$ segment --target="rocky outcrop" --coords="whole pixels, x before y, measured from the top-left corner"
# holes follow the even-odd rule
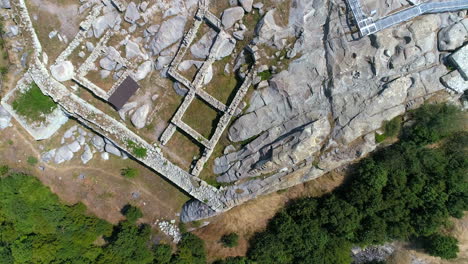
[[[214,211],[205,204],[197,200],[192,200],[186,203],[185,203],[182,209],[180,217],[181,221],[185,223],[212,216],[216,214],[216,212]]]
[[[60,62],[57,64],[52,65],[50,69],[51,71],[52,76],[58,81],[62,82],[71,80],[74,76],[74,68],[73,64],[69,61],[62,61],[64,62]]]
[[[187,19],[186,17],[182,16],[176,16],[163,22],[162,24],[150,45],[153,55],[157,55],[163,50],[173,44],[177,41],[181,39],[184,33],[184,29]]]
[[[468,39],[468,17],[452,25],[442,29],[438,34],[438,46],[441,51],[452,51],[463,45]]]
[[[146,120],[151,109],[151,105],[147,104],[146,104],[136,109],[131,118],[131,121],[134,126],[138,129],[140,129],[146,126]]]
[[[227,9],[223,12],[221,21],[224,28],[227,29],[231,28],[237,21],[241,20],[244,16],[244,9],[241,7],[233,7]]]

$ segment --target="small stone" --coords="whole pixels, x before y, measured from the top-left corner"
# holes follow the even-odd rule
[[[142,12],[145,12],[148,6],[148,3],[145,1],[143,1],[140,5],[140,7],[139,7]]]
[[[98,151],[102,152],[104,150],[105,142],[103,138],[97,135],[93,136],[93,137],[91,141],[94,146]]]
[[[78,56],[81,58],[83,58],[87,55],[82,51],[81,50],[78,54]]]
[[[57,164],[64,163],[62,162],[68,161],[72,159],[74,155],[72,151],[67,147],[69,146],[63,146],[58,149],[57,150],[54,157],[54,162]]]
[[[50,40],[51,39],[53,38],[58,35],[56,34],[59,32],[55,31],[51,31],[48,36]]]
[[[102,154],[101,152],[101,158],[104,160],[109,160],[109,154],[107,152],[103,152]]]

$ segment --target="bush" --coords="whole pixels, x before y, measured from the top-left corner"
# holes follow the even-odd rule
[[[9,172],[10,168],[6,165],[2,165],[1,167],[0,165],[0,176],[4,176],[5,175]]]
[[[142,212],[141,211],[138,207],[133,206],[129,204],[128,204],[124,206],[122,210],[123,215],[125,216],[128,221],[133,223],[143,216]]]
[[[397,137],[401,129],[402,118],[398,116],[387,122],[385,122],[384,127],[384,131],[386,136],[389,137]]]
[[[234,233],[230,233],[222,236],[220,241],[225,247],[229,247],[230,248],[235,247],[238,245],[238,241],[239,237],[238,234]]]
[[[127,143],[128,146],[131,150],[134,156],[138,158],[145,158],[147,155],[147,149],[143,147],[139,146],[134,142],[130,140],[128,140]]]
[[[431,255],[440,257],[444,259],[452,259],[456,258],[459,251],[458,244],[457,246],[458,241],[454,237],[441,235],[442,234],[435,234],[425,239],[424,246],[425,250]]]
[[[139,170],[135,168],[127,167],[128,168],[123,168],[121,171],[121,175],[127,178],[131,179],[137,177],[139,174]]]
[[[29,156],[27,159],[27,163],[32,166],[36,165],[38,162],[37,158],[33,157],[34,156]]]

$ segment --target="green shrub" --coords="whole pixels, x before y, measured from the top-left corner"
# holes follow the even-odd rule
[[[15,111],[19,114],[31,120],[35,121],[41,119],[45,115],[52,113],[57,107],[57,106],[51,98],[43,94],[38,86],[34,83],[32,83],[30,88],[26,92],[22,93],[13,101],[12,106]]]
[[[395,137],[399,135],[401,129],[402,119],[402,118],[398,116],[389,121],[384,123],[384,132],[387,137]]]
[[[258,73],[258,75],[261,79],[262,80],[269,80],[272,76],[272,74],[270,70],[265,70],[265,71]]]
[[[9,171],[10,170],[9,166],[5,165],[1,165],[3,166],[0,166],[0,176],[2,176],[6,175]]]
[[[127,167],[128,168],[123,168],[121,171],[121,175],[127,178],[131,179],[137,177],[139,174],[139,170],[135,168]]]
[[[29,156],[27,159],[27,163],[32,166],[36,165],[38,162],[37,158],[33,157],[34,156]]]
[[[442,234],[435,234],[425,239],[424,246],[425,250],[431,255],[440,257],[444,259],[452,259],[456,258],[459,251],[458,244],[457,246],[458,241],[454,237],[441,235]]]
[[[147,149],[143,147],[139,146],[134,142],[130,140],[128,140],[127,143],[128,146],[131,150],[134,156],[138,158],[145,158],[147,155]]]
[[[230,234],[226,234],[221,237],[221,242],[225,247],[229,247],[230,248],[235,247],[238,245],[238,241],[239,237],[238,234],[234,233],[228,233]]]
[[[124,206],[122,210],[123,215],[126,217],[127,221],[131,222],[132,223],[136,222],[137,220],[143,216],[142,212],[141,211],[138,207],[133,206],[129,204],[128,204]]]

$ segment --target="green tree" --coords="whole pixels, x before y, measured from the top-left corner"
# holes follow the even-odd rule
[[[153,251],[154,253],[154,263],[157,264],[166,264],[170,263],[172,256],[172,250],[170,246],[166,244],[159,244],[155,246]]]
[[[230,248],[235,247],[238,245],[238,241],[239,237],[238,234],[234,233],[230,233],[222,236],[220,241],[225,247],[229,247]]]
[[[123,207],[122,212],[123,214],[129,222],[134,223],[140,218],[144,215],[142,214],[141,210],[137,207],[133,206],[129,204],[128,204]]]
[[[425,239],[424,247],[427,252],[431,255],[440,257],[446,259],[452,259],[456,258],[459,251],[458,244],[457,246],[458,241],[453,237],[439,234],[435,234]]]
[[[178,245],[178,249],[176,253],[173,257],[172,262],[178,264],[184,264],[188,263],[199,264],[205,264],[206,262],[205,248],[204,241],[195,235],[191,233],[183,233],[181,240]]]

